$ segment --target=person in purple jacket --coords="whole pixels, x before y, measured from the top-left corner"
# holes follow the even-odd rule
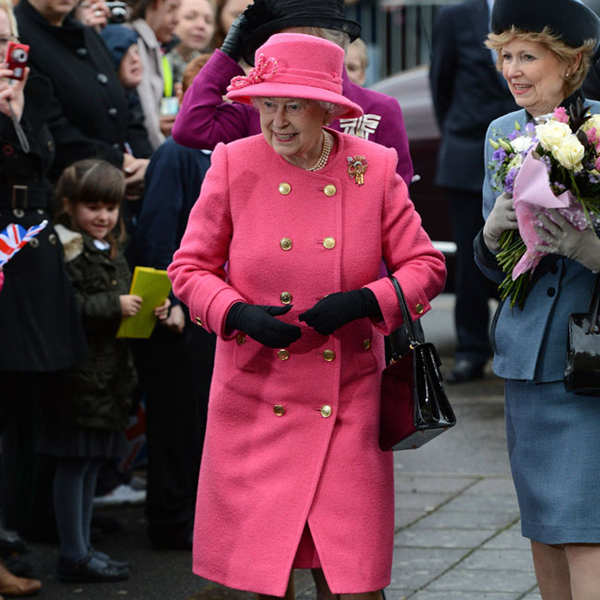
[[[245,73],[237,62],[242,58],[249,64],[253,64],[254,53],[272,34],[282,32],[306,33],[329,39],[344,48],[360,35],[360,24],[344,18],[344,0],[325,1],[319,0],[256,0],[234,22],[223,43],[199,74],[186,94],[172,131],[176,143],[195,148],[213,149],[219,142],[227,143],[237,139],[260,133],[259,114],[252,106],[223,102],[223,97],[232,78]],[[343,95],[363,108],[364,116],[337,120],[330,125],[334,129],[395,148],[398,155],[397,170],[408,186],[413,178],[413,169],[402,112],[396,99],[352,83],[344,68],[343,77]]]

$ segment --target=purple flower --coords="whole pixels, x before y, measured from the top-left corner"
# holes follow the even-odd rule
[[[504,188],[507,193],[512,194],[513,191],[514,181],[518,172],[518,168],[513,167],[509,171],[506,176],[504,183]]]
[[[540,160],[544,163],[549,174],[552,166],[550,157],[547,155],[543,155]]]
[[[494,151],[493,156],[492,155],[493,160],[499,163],[502,163],[505,159],[507,155],[505,150],[504,149],[500,147]]]
[[[533,122],[528,122],[525,127],[525,130],[528,135],[533,136],[533,135],[535,132],[535,124],[534,126]]]
[[[516,131],[514,131],[508,135],[508,139],[512,141],[520,135],[521,135],[520,132]]]
[[[562,192],[566,190],[566,186],[559,182],[554,182],[553,185],[559,192]]]

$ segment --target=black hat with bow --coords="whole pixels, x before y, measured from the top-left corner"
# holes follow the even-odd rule
[[[357,22],[344,18],[344,0],[255,0],[254,4],[248,6],[243,13],[246,19],[243,29],[242,37],[243,57],[249,64],[254,64],[254,53],[272,34],[280,32],[284,29],[295,27],[317,27],[336,30],[347,33],[352,41],[360,35],[360,26]]]
[[[546,26],[566,44],[571,47],[579,47],[587,40],[596,39],[596,48],[600,40],[600,19],[592,10],[576,0],[495,0],[492,13],[491,27],[492,33],[499,34],[508,30],[513,26],[520,30],[527,32],[541,32]]]

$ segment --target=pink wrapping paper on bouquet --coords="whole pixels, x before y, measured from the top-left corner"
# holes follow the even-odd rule
[[[553,192],[550,186],[547,167],[542,161],[534,157],[529,151],[515,179],[513,191],[513,203],[517,219],[519,232],[527,250],[515,266],[512,273],[512,279],[516,280],[521,274],[536,268],[544,254],[535,250],[536,245],[543,243],[535,230],[535,226],[537,219],[536,214],[543,213],[548,209],[557,209],[577,229],[583,230],[586,225],[585,216],[581,208],[570,191],[566,191],[557,196]]]

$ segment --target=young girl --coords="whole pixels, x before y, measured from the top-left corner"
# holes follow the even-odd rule
[[[70,582],[119,581],[129,578],[129,565],[92,549],[90,541],[90,527],[97,474],[104,461],[121,456],[131,403],[130,395],[136,383],[136,375],[127,341],[115,337],[121,318],[135,315],[141,307],[142,298],[129,294],[130,271],[120,248],[124,235],[123,223],[119,212],[125,189],[125,181],[122,172],[105,161],[90,159],[77,162],[65,169],[56,186],[57,201],[62,205],[56,230],[63,245],[67,271],[72,280],[86,333],[89,349],[86,357],[79,366],[69,372],[65,393],[48,411],[41,442],[41,452],[58,457],[54,485],[54,502],[60,543],[58,574],[60,580]],[[169,305],[168,301],[153,311],[160,320],[166,319]]]

